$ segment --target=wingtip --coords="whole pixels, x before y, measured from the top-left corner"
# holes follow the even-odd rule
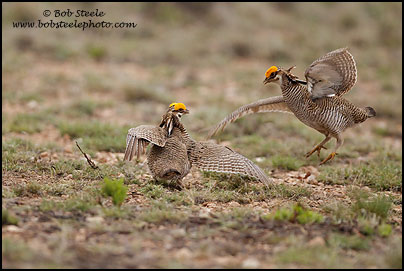
[[[371,107],[366,107],[365,109],[368,116],[369,117],[375,117],[376,115],[376,111]]]
[[[130,161],[130,157],[131,155],[133,142],[134,138],[132,136],[129,140],[125,150],[124,161]]]

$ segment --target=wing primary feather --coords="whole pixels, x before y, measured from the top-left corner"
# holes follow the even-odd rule
[[[141,147],[142,145],[141,141],[138,140],[137,149],[137,160],[139,160],[141,151]]]
[[[190,154],[190,160],[194,166],[201,170],[208,171],[212,171],[216,172],[238,174],[254,178],[262,182],[267,186],[270,182],[270,180],[262,170],[250,160],[242,155],[227,147],[210,142],[195,142],[193,146],[193,150]]]
[[[136,138],[134,141],[133,147],[132,148],[132,152],[131,152],[129,160],[131,161],[132,160],[134,155],[136,152],[138,143],[138,139]]]
[[[146,153],[146,148],[149,143],[156,145],[160,147],[164,147],[167,139],[167,132],[162,128],[154,126],[148,125],[142,125],[135,128],[129,129],[128,132],[126,142],[127,143],[125,151],[124,160],[131,161],[135,153],[139,159],[139,155]]]
[[[139,155],[143,154],[143,140],[140,139],[139,144]]]
[[[143,140],[142,141],[142,146],[143,146],[142,150],[142,154],[145,154],[146,153],[147,141]]]
[[[128,135],[129,140],[125,151],[125,153],[124,160],[129,161],[130,161],[131,154],[133,147],[134,136],[133,136],[129,134]]]
[[[234,111],[226,117],[209,132],[207,139],[209,139],[220,131],[222,132],[227,124],[233,122],[242,117],[246,115],[255,113],[272,112],[277,112],[292,113],[285,102],[283,96],[276,96],[260,100],[256,102],[239,107],[238,109]]]

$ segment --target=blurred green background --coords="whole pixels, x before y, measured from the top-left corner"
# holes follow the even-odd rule
[[[3,3],[3,28],[2,66],[3,79],[2,104],[3,134],[33,134],[55,129],[61,136],[67,135],[71,138],[83,138],[89,151],[123,152],[125,135],[128,128],[144,123],[158,123],[170,102],[184,102],[192,113],[182,120],[195,138],[203,139],[210,128],[238,106],[271,96],[280,95],[279,87],[274,85],[262,86],[265,70],[272,65],[287,67],[296,65],[295,74],[303,78],[304,71],[311,62],[328,52],[341,47],[349,47],[356,60],[358,68],[358,82],[345,97],[360,107],[371,106],[377,111],[377,117],[348,132],[344,147],[346,157],[355,158],[375,149],[401,146],[402,128],[402,3],[118,3]],[[308,149],[322,139],[322,135],[307,127],[291,116],[274,113],[246,117],[229,126],[216,139],[230,140],[232,145],[251,158],[259,156],[269,157],[278,154],[303,156],[302,143]],[[84,21],[133,22],[137,24],[136,28],[110,29],[30,29],[12,28],[14,21],[38,21]],[[101,18],[45,17],[41,14],[46,10],[100,10],[106,14]]]

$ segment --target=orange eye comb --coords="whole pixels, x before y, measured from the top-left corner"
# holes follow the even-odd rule
[[[272,73],[277,71],[279,69],[275,66],[271,66],[266,72],[265,75],[267,79]]]
[[[178,110],[181,109],[186,110],[186,106],[182,103],[173,103],[169,105],[169,107],[174,106],[174,110]]]

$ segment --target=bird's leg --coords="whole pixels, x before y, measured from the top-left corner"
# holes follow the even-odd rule
[[[334,158],[337,154],[336,152],[339,147],[343,144],[343,138],[339,135],[336,136],[337,142],[333,152],[331,153],[330,154],[327,158],[323,160],[320,164],[321,165]]]
[[[328,142],[331,138],[328,134],[325,139],[320,143],[312,150],[309,152],[305,154],[306,158],[310,157],[316,150],[317,152],[318,157],[320,154],[321,148],[328,149],[322,145],[324,145],[324,144]]]

